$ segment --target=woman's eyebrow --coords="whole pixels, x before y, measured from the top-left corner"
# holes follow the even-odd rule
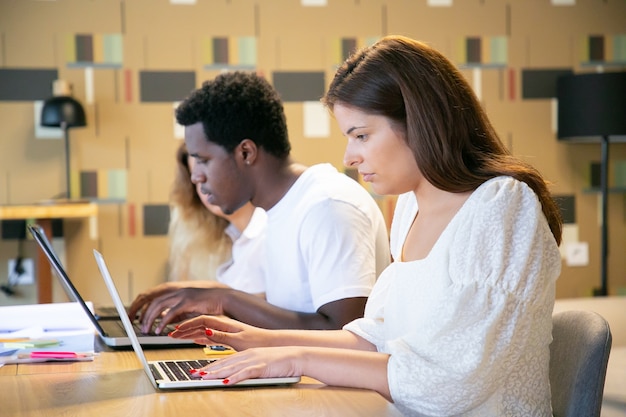
[[[365,127],[363,126],[354,126],[347,130],[346,134],[350,134],[352,132],[356,129]]]

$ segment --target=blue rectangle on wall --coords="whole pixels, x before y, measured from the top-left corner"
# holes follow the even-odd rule
[[[283,101],[288,102],[315,101],[320,100],[324,93],[325,85],[325,81],[324,72],[278,72],[273,72],[273,85],[279,93]]]
[[[44,100],[51,97],[53,93],[52,87],[54,82],[58,77],[58,69],[22,69],[16,68],[10,69],[4,68],[0,68],[0,101],[33,101]]]
[[[195,89],[196,83],[195,72],[191,71],[139,71],[140,85],[140,98],[142,102],[174,102],[183,100]]]
[[[556,88],[557,80],[560,76],[572,74],[572,69],[522,69],[522,99],[547,99],[556,97]]]

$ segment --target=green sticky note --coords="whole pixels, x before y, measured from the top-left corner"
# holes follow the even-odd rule
[[[20,341],[14,342],[10,342],[4,343],[4,348],[16,348],[20,349],[33,348],[37,348],[55,346],[59,345],[61,343],[55,339],[32,339],[30,340]]]

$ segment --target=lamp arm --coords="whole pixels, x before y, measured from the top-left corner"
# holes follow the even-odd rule
[[[64,136],[65,154],[66,176],[66,198],[69,199],[71,198],[71,191],[70,168],[70,160],[71,162],[70,153],[69,130],[67,123],[63,121],[60,126],[63,132]]]

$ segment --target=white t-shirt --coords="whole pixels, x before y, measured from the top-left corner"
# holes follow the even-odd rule
[[[233,224],[229,224],[225,231],[233,241],[232,256],[228,261],[217,267],[216,276],[218,281],[229,286],[234,289],[255,294],[265,292],[265,278],[264,259],[265,237],[267,222],[267,214],[262,208],[255,208],[250,221],[242,233]]]
[[[327,303],[345,298],[368,297],[378,274],[390,263],[388,234],[382,213],[374,200],[364,188],[354,180],[339,172],[331,164],[318,164],[305,170],[281,200],[267,212],[268,216],[266,255],[266,298],[269,303],[290,310],[310,313]]]
[[[560,254],[536,195],[526,184],[507,177],[497,177],[476,189],[448,225],[426,258],[409,262],[400,262],[403,243],[418,209],[414,193],[399,196],[391,230],[391,249],[395,260],[381,275],[368,301],[364,318],[353,321],[344,327],[376,345],[378,351],[391,354],[388,365],[388,383],[394,403],[407,415],[451,415],[479,417],[530,416],[551,416],[551,401],[549,380],[549,348],[552,326],[551,318],[555,295],[555,282],[561,270]]]

